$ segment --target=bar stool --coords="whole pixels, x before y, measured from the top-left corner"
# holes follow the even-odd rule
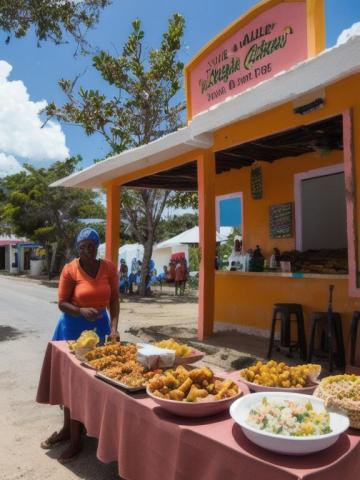
[[[360,311],[354,311],[353,314],[350,330],[350,363],[351,365],[355,365],[356,345],[357,341],[358,325],[360,321]]]
[[[336,364],[342,369],[345,365],[345,354],[343,336],[341,315],[337,312],[315,312],[311,315],[310,330],[310,339],[308,351],[308,362],[311,363],[313,354],[315,355],[314,347],[315,343],[315,337],[318,329],[320,332],[321,337],[320,346],[320,352],[327,352],[329,360],[329,370],[333,371],[333,358],[336,357]],[[336,349],[336,355],[334,355],[334,341],[335,339]]]
[[[289,348],[289,352],[288,356],[292,356],[292,350],[299,349],[301,358],[304,360],[306,359],[306,345],[304,321],[302,306],[299,304],[278,303],[273,305],[273,313],[271,330],[267,358],[271,358],[272,349],[274,344],[275,330],[277,320],[281,320],[280,346]],[[295,316],[297,324],[297,340],[295,343],[291,343],[291,315]]]

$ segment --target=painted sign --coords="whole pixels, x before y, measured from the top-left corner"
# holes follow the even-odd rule
[[[262,171],[261,167],[256,167],[251,170],[251,190],[252,198],[256,200],[258,199],[262,199],[263,195],[263,186]]]
[[[272,239],[291,238],[293,235],[293,203],[286,203],[284,204],[274,205],[269,207],[269,222],[270,238]]]
[[[306,59],[308,55],[307,46],[307,15],[305,2],[291,2],[279,4],[259,14],[256,18],[240,29],[210,53],[205,56],[194,68],[189,68],[187,80],[190,88],[190,98],[191,117],[224,100],[228,97],[235,95],[267,79],[297,63]]]

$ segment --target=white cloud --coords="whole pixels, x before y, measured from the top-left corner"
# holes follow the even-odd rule
[[[356,22],[358,23],[355,23],[349,28],[342,31],[337,40],[337,45],[343,44],[347,42],[351,37],[360,35],[360,22]]]
[[[65,136],[61,129],[60,125],[50,120],[42,129],[42,120],[38,113],[48,104],[45,100],[37,102],[31,101],[26,87],[22,81],[12,81],[8,78],[12,69],[12,65],[0,59],[0,152],[3,152],[6,156],[12,155],[22,157],[32,162],[53,161],[62,160],[70,155],[65,143]],[[2,168],[2,160],[0,157],[0,168]]]
[[[0,178],[18,173],[19,172],[23,169],[20,163],[11,155],[4,155],[6,154],[0,152]]]

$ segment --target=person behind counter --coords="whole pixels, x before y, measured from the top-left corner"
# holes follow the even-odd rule
[[[76,240],[79,257],[64,266],[60,277],[58,295],[58,306],[62,312],[54,333],[53,340],[76,340],[84,330],[96,330],[102,344],[107,334],[112,340],[120,340],[118,329],[119,305],[119,282],[116,265],[107,260],[97,260],[97,252],[100,241],[98,233],[93,228],[84,228],[78,235]],[[51,436],[41,443],[41,448],[48,449],[60,442],[70,439],[70,445],[62,454],[58,460],[63,463],[74,457],[81,449],[81,423],[71,419],[71,413],[68,407],[64,407],[64,423],[62,429],[58,432],[54,432]],[[110,321],[107,312],[108,308],[110,313]]]

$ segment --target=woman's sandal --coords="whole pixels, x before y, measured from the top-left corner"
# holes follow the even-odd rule
[[[59,439],[59,432],[55,432],[51,435],[45,440],[41,442],[40,447],[44,449],[50,449],[55,445],[58,443],[68,440],[71,437],[60,437]]]

